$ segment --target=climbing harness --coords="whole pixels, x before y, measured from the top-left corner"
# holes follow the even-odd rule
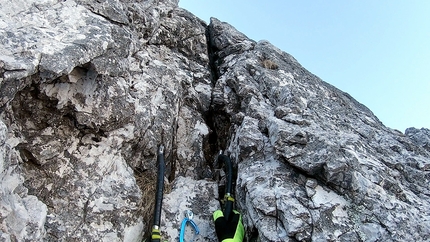
[[[182,222],[180,232],[180,242],[184,242],[184,237],[187,223],[190,223],[193,228],[195,231],[195,236],[199,234],[199,229],[197,225],[193,220],[193,212],[190,210],[186,210],[185,213],[185,217]]]

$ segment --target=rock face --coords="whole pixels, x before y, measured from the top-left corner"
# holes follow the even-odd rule
[[[242,213],[248,238],[257,237],[262,241],[430,241],[430,157],[428,129],[408,129],[405,135],[384,126],[370,111],[347,94],[324,82],[306,70],[291,56],[265,41],[255,42],[228,24],[213,18],[208,25],[177,5],[175,0],[144,1],[112,0],[98,1],[76,0],[12,1],[0,0],[0,194],[0,241],[140,241],[148,235],[154,192],[157,146],[164,143],[166,152],[166,187],[164,196],[161,227],[163,239],[175,242],[178,238],[180,225],[186,209],[192,209],[201,232],[194,241],[217,241],[211,213],[219,208],[222,183],[218,182],[219,167],[214,161],[219,150],[225,150],[235,163],[235,193],[237,210]]]
[[[421,147],[422,147],[428,151],[430,151],[430,129],[423,128],[419,129],[413,128],[408,128],[407,130],[406,128],[405,134],[417,145]]]

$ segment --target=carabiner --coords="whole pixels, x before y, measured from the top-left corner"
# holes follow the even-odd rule
[[[197,235],[199,234],[199,230],[197,225],[196,224],[192,219],[193,219],[193,215],[192,211],[188,210],[186,210],[185,213],[185,217],[182,222],[181,226],[180,235],[180,242],[184,242],[184,238],[186,226],[187,223],[190,223],[194,229],[195,231],[195,235]]]

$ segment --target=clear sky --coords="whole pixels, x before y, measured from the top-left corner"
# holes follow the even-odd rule
[[[180,0],[179,5],[209,23],[210,17],[215,17],[230,24],[253,40],[267,40],[282,50],[294,56],[305,68],[325,81],[348,93],[369,108],[386,126],[404,132],[407,127],[430,128],[430,0],[424,0],[301,0],[291,1],[285,0]]]

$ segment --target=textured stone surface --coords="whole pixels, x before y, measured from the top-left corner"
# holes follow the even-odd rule
[[[166,148],[166,185],[162,216],[162,237],[169,242],[177,240],[184,210],[192,209],[201,232],[194,241],[217,241],[211,215],[220,205],[223,186],[215,159],[219,150],[224,150],[233,159],[235,172],[235,193],[237,209],[242,212],[247,236],[258,236],[261,241],[420,241],[430,240],[430,203],[429,196],[430,162],[428,129],[408,129],[405,135],[386,127],[364,106],[345,93],[326,83],[307,71],[291,56],[267,42],[251,40],[228,24],[213,18],[208,25],[184,9],[178,8],[176,0],[152,1],[107,0],[103,1],[72,0],[14,1],[0,0],[0,194],[0,241],[42,240],[47,241],[141,241],[150,227],[156,163],[156,149],[162,142]],[[187,240],[191,239],[191,228],[187,229]]]
[[[24,178],[20,171],[18,154],[13,149],[13,144],[8,143],[7,134],[7,128],[4,123],[0,121],[0,181],[0,193],[1,197],[0,202],[1,226],[0,239],[3,241],[13,241],[17,239],[24,238],[31,240],[37,240],[44,237],[45,232],[44,225],[46,221],[47,211],[47,206],[43,203],[35,196],[27,194],[27,188],[22,185]]]
[[[214,89],[214,100],[221,100],[216,104],[231,118],[242,112],[240,121],[232,125],[230,133],[234,136],[229,143],[229,149],[238,165],[238,180],[237,189],[239,205],[247,214],[247,226],[257,228],[263,241],[284,241],[289,240],[324,241],[329,240],[354,241],[427,240],[429,214],[429,153],[422,148],[413,144],[407,137],[386,127],[365,107],[346,94],[324,82],[301,67],[294,58],[264,41],[251,45],[246,39],[236,38],[227,46],[242,46],[239,50],[227,48],[217,42],[218,36],[241,36],[233,28],[213,19],[209,28],[214,30],[210,46],[217,58],[218,80]]]
[[[193,220],[197,225],[199,229],[199,234],[195,236],[195,232],[192,227],[192,226],[188,224],[184,233],[185,241],[212,241],[216,242],[217,241],[213,222],[211,223],[213,211],[220,209],[220,203],[214,198],[218,198],[218,184],[210,180],[196,180],[192,178],[180,176],[176,178],[172,188],[172,192],[166,194],[163,201],[162,224],[162,228],[165,228],[166,238],[169,238],[169,241],[179,241],[179,230],[181,227],[181,223],[185,216],[184,212],[190,209],[193,213]]]
[[[418,129],[414,128],[411,127],[411,128],[406,129],[405,134],[417,145],[421,147],[422,147],[428,151],[430,151],[430,130],[425,128]]]
[[[160,1],[129,2],[107,1],[94,3],[85,1],[45,2],[26,2],[22,8],[11,2],[2,1],[2,6],[11,6],[2,10],[2,37],[14,32],[14,37],[2,39],[1,71],[2,116],[9,131],[5,133],[6,151],[15,154],[16,170],[8,162],[13,160],[8,158],[3,166],[13,170],[5,176],[15,180],[16,185],[5,190],[15,196],[17,186],[22,187],[22,199],[12,202],[23,207],[15,221],[9,220],[7,213],[3,213],[4,237],[15,236],[18,240],[40,238],[53,240],[108,241],[140,241],[149,222],[141,215],[142,193],[133,174],[138,171],[148,177],[155,167],[155,150],[162,141],[168,149],[168,177],[172,182],[177,174],[200,178],[207,174],[202,145],[203,139],[209,132],[203,117],[210,104],[210,72],[207,67],[208,62],[204,24],[185,10],[175,8],[178,2]],[[33,213],[25,214],[26,200],[37,200],[33,206],[39,205],[37,235],[27,235],[24,229],[31,224]],[[14,224],[23,224],[15,231],[10,231]],[[24,19],[20,26],[16,26],[17,19]],[[25,65],[34,59],[33,65]],[[23,58],[21,52],[27,52]],[[5,210],[9,209],[5,201]]]

